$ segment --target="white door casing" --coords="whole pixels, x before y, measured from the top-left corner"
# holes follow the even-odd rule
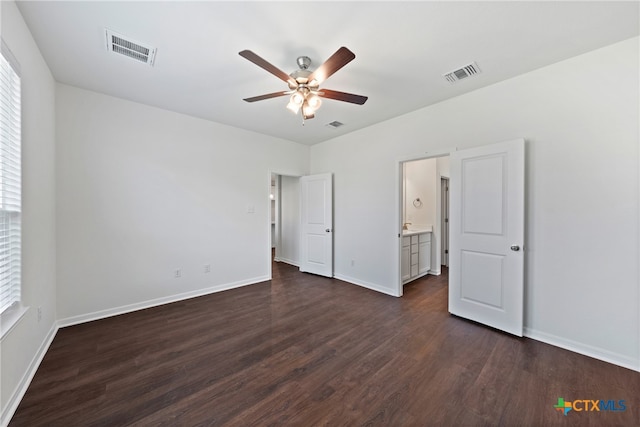
[[[441,246],[441,265],[449,266],[448,257],[449,259],[449,178],[441,178]]]
[[[333,238],[332,175],[330,173],[300,177],[301,200],[301,233],[300,256],[300,271],[329,277],[333,277]]]
[[[520,336],[523,334],[524,214],[524,139],[520,139],[451,153],[450,203],[449,304],[450,313]]]

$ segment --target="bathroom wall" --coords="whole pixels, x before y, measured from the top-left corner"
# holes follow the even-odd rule
[[[411,223],[409,229],[418,229],[430,226],[434,226],[436,221],[436,212],[437,201],[436,196],[437,166],[436,159],[425,159],[414,161],[404,163],[404,223]]]

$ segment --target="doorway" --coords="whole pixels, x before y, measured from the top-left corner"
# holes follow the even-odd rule
[[[400,194],[399,213],[401,234],[399,236],[402,246],[400,252],[400,288],[397,295],[402,296],[404,285],[427,274],[439,276],[442,272],[442,266],[448,266],[448,258],[443,256],[444,249],[448,251],[449,241],[448,227],[443,227],[444,218],[448,218],[448,191],[443,195],[442,179],[448,181],[450,173],[449,160],[449,152],[429,157],[410,159],[400,162]],[[423,250],[428,250],[430,254],[424,255]]]
[[[449,240],[448,265],[449,313],[472,320],[518,336],[523,336],[524,255],[522,250],[524,246],[525,154],[525,140],[521,138],[509,141],[448,152],[423,158],[450,156],[450,177]],[[403,210],[407,197],[403,194],[405,165],[421,159],[410,159],[399,162],[398,204]],[[407,240],[404,231],[400,231],[398,235],[399,244],[398,297],[403,295],[402,253]],[[434,223],[433,242],[438,243],[443,230],[441,218]],[[411,237],[410,245],[412,258],[414,254],[414,239],[417,245],[416,256],[420,257],[419,239]],[[435,250],[436,266],[441,268],[441,251]],[[403,212],[400,209],[397,222],[402,230]],[[442,175],[437,182],[438,193],[442,193]],[[442,194],[438,194],[436,203],[442,204]],[[442,205],[435,210],[442,216]]]
[[[269,182],[270,215],[268,224],[270,236],[269,257],[269,277],[272,277],[272,262],[282,262],[299,267],[300,216],[299,212],[300,200],[300,191],[299,176],[275,173],[270,173]]]
[[[268,265],[269,277],[272,278],[273,262],[283,262],[298,267],[301,271],[333,278],[333,177],[331,173],[299,176],[280,174],[276,172],[269,172],[269,187],[270,209],[268,225],[270,236],[269,240]]]

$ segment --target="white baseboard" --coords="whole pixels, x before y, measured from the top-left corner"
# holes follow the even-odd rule
[[[263,276],[255,278],[229,283],[214,286],[189,292],[169,296],[141,302],[118,307],[65,318],[58,320],[58,327],[65,327],[105,318],[123,314],[188,299],[219,292],[267,281],[270,279],[266,276]]]
[[[615,353],[607,350],[553,335],[530,328],[524,327],[524,336],[542,342],[590,357],[610,363],[636,371],[640,372],[640,360],[634,360],[633,358]]]
[[[277,257],[276,258],[275,256],[274,261],[279,262],[283,262],[292,265],[296,267],[299,267],[299,263],[296,261],[285,258]]]
[[[32,359],[27,370],[11,395],[0,417],[0,426],[5,427],[8,425],[26,392],[46,353],[54,339],[58,330],[58,326],[55,322]]]
[[[396,297],[400,296],[395,293],[390,289],[381,287],[378,285],[353,278],[339,274],[334,274],[334,278],[359,286],[372,290]]]

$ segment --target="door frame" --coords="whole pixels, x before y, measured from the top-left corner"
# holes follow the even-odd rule
[[[440,198],[440,210],[441,214],[440,223],[440,241],[441,265],[449,266],[448,256],[449,254],[449,203],[450,193],[449,195],[450,188],[449,177],[440,176],[441,191]]]
[[[396,277],[397,279],[395,296],[400,297],[403,295],[403,285],[401,268],[402,258],[402,230],[404,217],[403,214],[404,209],[403,202],[404,198],[403,165],[409,162],[427,159],[434,159],[449,156],[459,148],[453,147],[431,151],[401,158],[396,161],[396,199],[397,203],[396,216],[397,244],[396,249],[397,260],[396,267],[397,265]],[[434,229],[440,230],[440,224],[433,224]],[[439,263],[440,257],[436,256]],[[434,241],[433,236],[434,232],[432,235],[432,242]],[[439,183],[437,192],[439,193]]]

